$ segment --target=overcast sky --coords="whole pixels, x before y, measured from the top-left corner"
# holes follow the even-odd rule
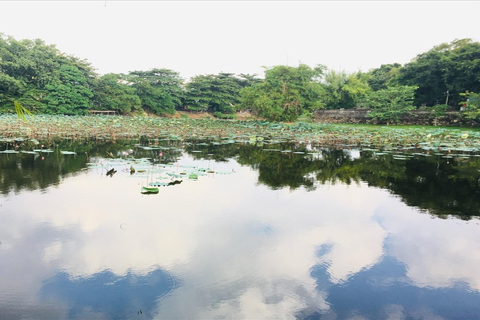
[[[144,1],[99,1],[0,1],[0,32],[19,40],[40,38],[48,44],[55,44],[61,51],[89,61],[99,74],[118,73],[155,68],[166,68],[178,71],[183,78],[204,74],[224,72],[257,74],[263,76],[263,66],[286,65],[297,66],[299,62],[313,66],[322,64],[333,70],[366,71],[387,63],[407,63],[418,54],[424,52],[441,43],[463,38],[470,38],[480,42],[480,27],[478,20],[480,1]]]

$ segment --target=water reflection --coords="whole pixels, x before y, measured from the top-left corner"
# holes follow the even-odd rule
[[[43,189],[51,185],[58,185],[59,181],[69,174],[75,174],[86,169],[86,163],[103,159],[96,166],[106,170],[113,158],[131,159],[138,158],[148,158],[154,164],[176,162],[184,149],[195,159],[209,160],[211,162],[225,162],[234,157],[240,164],[251,167],[259,173],[258,182],[266,185],[273,189],[279,189],[287,187],[291,189],[304,188],[309,191],[313,191],[320,185],[327,183],[343,183],[348,184],[365,182],[369,185],[386,189],[401,197],[404,202],[441,217],[452,215],[465,219],[480,215],[480,158],[476,155],[469,158],[462,154],[456,157],[442,155],[385,153],[366,150],[362,151],[358,150],[314,148],[308,145],[296,145],[289,143],[279,143],[268,145],[248,144],[238,144],[233,141],[219,142],[194,141],[186,143],[179,141],[157,140],[149,147],[134,146],[131,141],[121,141],[114,144],[98,144],[82,142],[53,145],[56,152],[38,155],[22,154],[0,154],[0,193],[7,194],[12,191]],[[78,152],[75,156],[59,154],[62,149],[69,149]]]
[[[462,162],[447,168],[441,159],[428,158],[419,164],[423,170],[408,169],[417,159],[399,160],[377,155],[369,151],[357,153],[346,150],[322,150],[312,156],[276,151],[259,151],[257,146],[232,144],[215,146],[204,152],[201,146],[192,144],[190,155],[172,149],[136,150],[130,144],[107,150],[116,157],[131,149],[136,151],[135,157],[150,157],[150,166],[165,162],[165,155],[177,162],[179,170],[193,165],[231,174],[205,174],[196,181],[185,180],[180,186],[161,188],[159,195],[140,195],[140,186],[161,173],[130,174],[124,162],[102,157],[107,151],[88,149],[86,156],[97,166],[64,166],[63,178],[38,190],[25,186],[12,193],[11,184],[3,180],[7,191],[0,197],[0,313],[4,319],[28,318],[47,319],[80,318],[125,319],[136,318],[181,319],[246,318],[269,319],[342,319],[347,318],[370,319],[456,319],[476,318],[480,313],[480,279],[474,268],[480,263],[480,228],[478,220],[440,219],[422,213],[391,194],[399,184],[417,180],[411,178],[420,173],[425,179],[452,180],[457,186],[468,185],[474,196],[477,189],[469,177],[455,174],[475,165]],[[112,177],[106,176],[106,170],[114,165],[118,170]],[[0,168],[2,178],[12,166]],[[226,149],[228,158],[217,149]],[[438,174],[429,177],[434,167]],[[217,162],[212,154],[220,152]]]
[[[123,319],[141,315],[146,318],[153,318],[156,305],[156,301],[176,288],[175,278],[161,270],[155,270],[145,275],[138,275],[130,271],[124,276],[119,276],[109,271],[103,271],[87,277],[72,278],[68,273],[59,273],[44,282],[39,295],[42,302],[48,302],[52,304],[63,303],[69,306],[67,318],[89,319],[103,315],[113,319]]]

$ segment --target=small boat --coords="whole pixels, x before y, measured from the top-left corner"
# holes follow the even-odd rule
[[[159,188],[157,187],[142,187],[141,192],[143,194],[155,194],[159,193]]]

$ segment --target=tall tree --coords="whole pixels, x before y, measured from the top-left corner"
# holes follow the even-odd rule
[[[102,76],[97,81],[94,87],[92,100],[94,108],[98,110],[114,110],[124,114],[137,110],[141,108],[141,101],[136,93],[136,89],[132,85],[132,84],[123,79],[122,75],[110,73]]]
[[[62,65],[58,71],[56,80],[55,79],[46,86],[48,93],[44,100],[48,106],[44,111],[48,113],[72,115],[83,115],[87,113],[87,110],[90,106],[89,100],[93,95],[90,89],[86,86],[87,80],[79,69],[74,66],[68,65]]]
[[[356,107],[359,103],[366,95],[370,90],[370,88],[366,80],[359,75],[353,73],[348,74],[344,71],[337,72],[332,70],[327,72],[324,77],[323,86],[326,89],[322,99],[326,109],[337,109],[341,108],[350,109]]]
[[[249,76],[243,75],[242,79],[236,77],[231,73],[221,73],[217,75],[200,75],[193,78],[191,80],[186,86],[187,91],[186,104],[190,110],[202,110],[220,114],[230,114],[236,111],[236,106],[240,100],[240,90],[252,83],[256,82],[256,78],[253,76]]]
[[[366,105],[371,108],[371,112],[366,115],[382,123],[399,123],[403,116],[407,115],[411,111],[415,109],[413,103],[416,87],[412,86],[396,86],[371,92],[366,99]]]
[[[401,64],[395,63],[393,64],[383,64],[378,68],[373,69],[368,72],[368,83],[372,90],[376,91],[378,90],[385,89],[390,86],[398,85],[398,80],[402,68]]]
[[[430,106],[444,103],[455,108],[461,100],[460,93],[467,91],[476,92],[480,91],[480,43],[474,42],[470,39],[462,39],[448,43],[444,43],[436,46],[427,52],[420,54],[403,68],[400,73],[399,83],[403,85],[418,86],[415,96],[415,102],[417,106],[423,105]]]
[[[275,121],[291,121],[296,120],[304,111],[312,111],[323,107],[320,98],[324,90],[319,82],[326,67],[320,65],[314,68],[301,64],[297,67],[283,66],[276,66],[265,70],[265,79],[260,83],[242,90],[241,95],[243,107],[250,109],[257,115]]]
[[[144,110],[150,111],[158,115],[167,115],[175,113],[175,104],[173,100],[171,95],[166,92],[163,88],[154,86],[149,83],[145,81],[134,83],[135,90],[141,101],[141,105]]]
[[[130,72],[128,80],[134,82],[135,84],[144,83],[148,83],[153,88],[161,89],[162,93],[162,97],[168,95],[174,106],[174,108],[178,109],[183,107],[184,92],[183,85],[183,81],[178,72],[168,69],[152,69],[148,71],[136,71]],[[155,90],[156,92],[160,92],[160,90]],[[141,95],[138,96],[142,99]],[[145,88],[145,85],[141,86]]]
[[[95,76],[93,69],[88,62],[65,54],[61,52],[53,45],[47,45],[41,40],[24,40],[18,41],[13,38],[0,34],[0,103],[4,100],[4,105],[9,109],[9,105],[13,105],[13,101],[17,101],[17,105],[22,105],[33,111],[52,113],[61,112],[63,109],[56,104],[51,106],[46,103],[51,100],[51,93],[52,87],[57,85],[61,82],[62,74],[66,72],[65,66],[70,66],[79,72],[78,74],[83,80],[75,84],[77,90],[87,92]],[[50,100],[46,100],[46,96],[50,94]],[[81,84],[84,88],[78,88]]]

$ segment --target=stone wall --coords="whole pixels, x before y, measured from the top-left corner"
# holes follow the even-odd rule
[[[479,126],[478,122],[466,119],[463,117],[461,112],[457,111],[448,112],[443,116],[436,119],[430,111],[416,110],[404,117],[401,124],[410,125],[431,125],[454,126]],[[333,110],[318,110],[313,114],[314,122],[333,123],[367,124],[375,124],[375,121],[366,115],[371,111],[368,109],[337,109]]]
[[[366,123],[371,119],[366,117],[369,111],[368,109],[339,109],[329,110],[323,109],[321,110],[317,110],[313,115],[314,121],[318,122],[331,123]]]

